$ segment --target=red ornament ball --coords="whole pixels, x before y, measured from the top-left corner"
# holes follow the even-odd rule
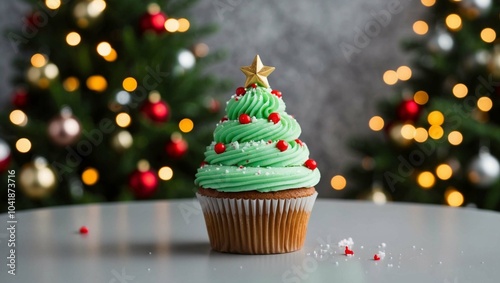
[[[272,113],[268,116],[268,121],[272,121],[275,125],[276,124],[280,121],[280,117],[279,113],[274,112]]]
[[[251,85],[252,88],[257,88],[257,84],[254,83],[252,84]]]
[[[246,89],[243,87],[238,87],[235,92],[237,94],[235,95],[242,96],[246,93]]]
[[[88,234],[89,231],[87,227],[86,226],[82,226],[79,230],[79,233],[82,234]]]
[[[303,142],[299,139],[295,139],[295,141],[298,145],[303,146]]]
[[[313,170],[317,168],[317,164],[315,160],[311,159],[309,159],[305,161],[304,165],[308,168],[312,170]]]
[[[183,139],[173,141],[169,142],[166,146],[166,151],[168,156],[175,159],[180,158],[186,154],[188,150],[188,143]]]
[[[251,117],[247,114],[241,114],[239,117],[239,122],[242,124],[247,124],[251,123]]]
[[[288,148],[288,144],[287,142],[283,140],[279,140],[276,145],[277,148],[282,152],[287,150]]]
[[[8,169],[9,163],[10,165],[11,156],[11,152],[10,148],[6,142],[1,139],[0,140],[0,173]]]
[[[148,100],[147,100],[143,106],[142,105],[141,111],[145,117],[146,117],[152,121],[157,123],[166,122],[168,119],[170,112],[169,106],[168,105],[165,101],[161,100],[157,102],[152,102]]]
[[[14,107],[19,108],[23,108],[27,105],[28,101],[28,95],[26,91],[22,89],[15,91],[12,97],[12,103]]]
[[[218,154],[225,152],[226,147],[225,147],[224,143],[218,142],[220,143],[217,143],[214,147],[214,151]]]
[[[412,99],[408,99],[410,100],[403,100],[399,106],[398,105],[397,112],[398,118],[403,121],[416,121],[418,118],[421,111],[421,107]]]
[[[271,93],[279,98],[283,97],[282,96],[282,95],[281,91],[277,90],[272,90]]]
[[[157,176],[154,171],[149,170],[145,171],[136,170],[129,176],[129,186],[133,193],[136,198],[147,198],[152,196],[155,192],[158,186],[158,180]]]
[[[154,33],[160,34],[166,32],[165,26],[164,25],[167,19],[167,15],[160,11],[159,12],[153,13],[147,13],[142,16],[140,20],[140,29],[142,33],[149,31],[156,32]]]

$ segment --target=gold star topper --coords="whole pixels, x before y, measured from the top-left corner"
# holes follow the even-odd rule
[[[245,75],[246,76],[245,87],[248,87],[254,83],[266,87],[270,88],[267,78],[275,69],[275,67],[268,66],[264,66],[258,54],[256,56],[250,66],[245,66],[240,68]]]

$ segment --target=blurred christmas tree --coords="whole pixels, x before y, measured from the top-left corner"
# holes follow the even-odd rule
[[[418,38],[405,43],[405,47],[414,55],[413,70],[406,66],[384,72],[383,79],[387,85],[396,85],[398,93],[392,100],[381,103],[381,116],[371,117],[369,127],[374,131],[382,131],[384,139],[360,138],[352,141],[352,147],[363,154],[361,165],[351,168],[350,176],[358,189],[352,195],[381,202],[391,198],[398,201],[413,201],[429,203],[443,203],[452,206],[474,205],[483,208],[500,210],[500,167],[498,159],[500,155],[500,45],[495,32],[500,30],[500,2],[488,0],[462,0],[452,1],[420,0],[428,10],[426,19],[417,21],[412,26]]]
[[[19,74],[13,81],[16,87],[11,108],[0,115],[0,171],[4,177],[13,169],[17,182],[16,205],[18,209],[23,208],[63,204],[150,198],[167,198],[192,196],[193,178],[205,145],[211,138],[210,127],[203,127],[218,117],[219,103],[210,96],[216,88],[219,92],[224,83],[204,73],[206,66],[220,58],[219,54],[208,55],[208,46],[198,41],[201,37],[213,31],[213,27],[196,28],[183,16],[194,1],[170,1],[163,7],[157,4],[131,0],[120,1],[88,0],[70,1],[50,0],[40,3],[34,0],[25,0],[34,10],[23,20],[24,24],[19,30],[7,32],[7,37],[18,55],[14,62]],[[2,194],[2,210],[6,210],[7,194]]]

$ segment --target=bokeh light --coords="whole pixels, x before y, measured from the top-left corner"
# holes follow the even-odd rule
[[[118,55],[116,51],[112,48],[109,54],[108,55],[103,57],[106,61],[111,62],[115,61],[117,59]]]
[[[169,32],[174,32],[178,31],[180,25],[178,20],[173,18],[170,18],[166,20],[164,25],[165,29]]]
[[[413,98],[416,103],[420,105],[424,105],[428,102],[429,98],[429,94],[428,96],[427,92],[420,90],[415,93]]]
[[[405,81],[410,79],[412,75],[412,73],[411,69],[407,66],[405,66],[403,65],[398,68],[396,72],[399,80]]]
[[[436,2],[436,0],[421,0],[422,5],[426,6],[427,7],[432,7]]]
[[[397,71],[391,70],[387,70],[383,75],[383,81],[388,85],[392,85],[396,84],[398,80],[398,76],[396,72]]]
[[[414,140],[420,143],[421,143],[425,142],[428,138],[428,133],[426,129],[422,127],[419,127],[415,129],[415,131]]]
[[[413,31],[418,35],[424,35],[428,32],[429,28],[427,23],[425,21],[419,20],[415,22],[414,21],[413,27]]]
[[[427,119],[429,124],[434,126],[438,126],[443,124],[444,122],[444,116],[441,112],[436,110],[429,113]]]
[[[110,54],[112,49],[111,45],[107,42],[100,42],[97,46],[97,50],[98,54],[104,57],[109,55]]]
[[[123,128],[127,127],[129,126],[131,122],[131,118],[129,114],[122,112],[117,115],[115,120],[117,125]]]
[[[30,61],[33,67],[39,68],[44,66],[47,64],[47,60],[45,56],[39,53],[36,53],[38,54],[34,54],[31,58]]]
[[[24,126],[26,125],[28,121],[28,117],[27,116],[23,111],[19,110],[14,110],[10,113],[9,117],[10,121],[15,125],[20,126]]]
[[[453,131],[448,134],[448,140],[450,144],[454,145],[458,145],[462,143],[463,139],[463,135],[458,131]]]
[[[122,83],[122,87],[127,91],[130,92],[134,91],[137,87],[138,84],[137,83],[136,79],[132,77],[128,77],[124,79]]]
[[[440,164],[436,169],[436,175],[439,179],[443,180],[447,180],[452,177],[453,171],[450,165],[446,164]]]
[[[67,44],[71,46],[75,46],[79,44],[81,41],[81,36],[76,32],[71,32],[67,34],[66,39]]]
[[[449,206],[456,207],[457,207],[461,206],[464,202],[464,195],[454,188],[449,187],[445,192],[445,194],[446,202],[447,202]]]
[[[437,125],[434,125],[429,128],[428,133],[431,138],[436,140],[442,138],[444,134],[444,131],[442,127]]]
[[[493,104],[492,100],[488,97],[484,96],[484,97],[479,98],[477,102],[477,106],[481,111],[486,112],[492,109]]]
[[[193,130],[194,126],[194,124],[192,120],[188,118],[183,118],[179,123],[179,128],[182,132],[187,133]]]
[[[99,179],[99,173],[96,168],[89,167],[84,170],[81,176],[82,182],[86,185],[90,186],[96,184]]]
[[[491,42],[495,41],[496,37],[496,31],[491,28],[486,28],[481,31],[480,36],[483,41],[487,43],[491,43]]]
[[[183,18],[181,18],[178,20],[178,24],[179,26],[177,30],[179,32],[185,32],[189,29],[190,25],[190,23],[187,19]]]
[[[66,91],[71,92],[72,92],[78,89],[79,85],[79,80],[75,77],[69,77],[65,79],[63,83],[63,87]]]
[[[45,0],[45,3],[46,7],[52,10],[54,10],[58,9],[61,5],[61,1],[59,0]]]
[[[373,116],[369,121],[369,128],[374,131],[379,131],[383,129],[384,125],[384,121],[382,117],[378,116]]]
[[[173,171],[170,167],[166,166],[163,167],[158,170],[158,174],[159,178],[165,181],[172,179],[173,175]]]
[[[402,137],[408,140],[410,140],[414,138],[415,136],[415,127],[411,124],[404,124],[401,129],[401,133]]]
[[[434,175],[431,172],[427,171],[423,171],[425,172],[421,172],[417,177],[417,181],[420,186],[425,189],[430,189],[435,183],[435,179]]]
[[[94,75],[87,78],[86,82],[87,88],[93,91],[99,92],[103,92],[107,87],[107,82],[105,78],[103,76],[99,75]]]
[[[456,14],[451,14],[447,16],[445,20],[446,26],[451,30],[456,31],[462,28],[462,20],[460,16]]]
[[[464,97],[468,94],[468,90],[467,86],[461,83],[459,83],[455,85],[452,90],[454,96],[458,98],[462,98]]]
[[[346,180],[343,176],[339,175],[338,175],[331,177],[331,183],[330,181],[331,187],[335,190],[343,190],[346,186]]]
[[[32,146],[30,141],[26,138],[21,138],[19,139],[18,139],[15,145],[16,149],[20,152],[23,153],[27,153],[29,150],[30,152],[31,146]]]

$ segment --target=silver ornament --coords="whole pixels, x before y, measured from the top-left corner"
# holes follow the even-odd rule
[[[486,149],[481,149],[479,155],[473,159],[468,168],[468,177],[471,182],[479,187],[484,188],[489,186],[498,180],[500,176],[500,164],[497,158],[490,154],[490,152]]]

